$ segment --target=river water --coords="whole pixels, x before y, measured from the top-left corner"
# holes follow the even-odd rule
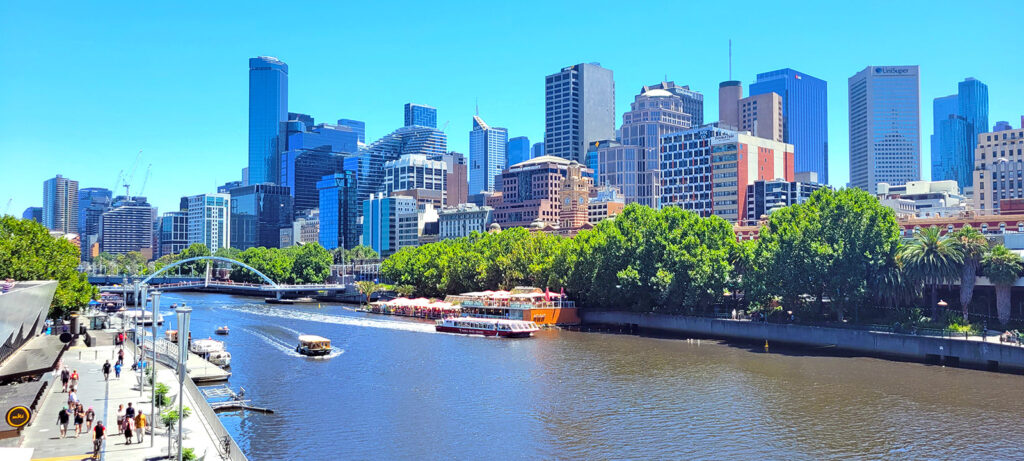
[[[194,339],[212,335],[217,325],[228,324],[232,333],[225,340],[232,355],[232,388],[244,387],[253,404],[274,409],[276,414],[228,413],[220,417],[251,460],[322,459],[433,459],[506,458],[510,459],[715,458],[819,459],[824,458],[1024,458],[1024,376],[809,351],[772,349],[770,355],[752,346],[715,342],[545,330],[530,339],[497,339],[435,333],[430,323],[353,312],[339,305],[267,305],[259,299],[216,294],[166,293],[161,305],[185,302],[194,309],[192,327]],[[305,358],[292,350],[299,333],[328,337],[339,351],[326,358]]]

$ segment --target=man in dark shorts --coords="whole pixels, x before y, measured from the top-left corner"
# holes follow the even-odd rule
[[[63,387],[62,392],[67,392],[70,379],[70,372],[66,367],[61,370],[60,375],[61,380]]]
[[[58,422],[60,433],[60,438],[64,438],[66,435],[68,425],[70,419],[70,415],[66,406],[59,411],[58,417]]]
[[[98,421],[93,429],[93,443],[94,453],[93,457],[97,459],[99,458],[100,452],[102,447],[103,439],[105,439],[105,431],[106,429],[102,422],[103,421]]]
[[[105,380],[108,380],[111,369],[111,365],[108,359],[102,366],[102,370],[104,377]]]

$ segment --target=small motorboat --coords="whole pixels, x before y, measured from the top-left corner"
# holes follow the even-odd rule
[[[332,349],[330,340],[319,336],[311,335],[300,335],[298,338],[298,344],[295,349],[297,353],[309,356],[322,356],[330,354]]]
[[[220,326],[222,327],[218,327],[215,331],[215,334],[222,335],[227,335],[229,334],[229,330],[228,326]]]
[[[165,332],[165,336],[167,340],[171,342],[176,343],[178,342],[178,330],[166,330]]]

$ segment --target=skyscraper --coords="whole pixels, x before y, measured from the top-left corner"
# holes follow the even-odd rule
[[[351,249],[359,245],[361,229],[358,225],[358,219],[360,212],[357,199],[356,176],[354,171],[344,171],[338,173],[326,175],[316,184],[319,195],[319,231],[318,240],[321,246],[327,249],[332,249],[340,247]]]
[[[157,246],[154,252],[154,258],[158,258],[166,255],[177,254],[189,246],[188,211],[173,211],[164,213],[158,220],[157,229]]]
[[[233,189],[230,193],[230,242],[232,247],[242,250],[252,247],[278,247],[280,243],[280,229],[291,227],[293,216],[293,199],[288,187],[269,184],[254,184]]]
[[[384,173],[385,177],[380,190],[387,196],[400,195],[414,198],[418,204],[430,204],[438,208],[446,204],[446,190],[447,164],[442,160],[437,160],[422,154],[407,154],[396,160],[385,162]]]
[[[704,97],[702,93],[690,89],[689,85],[680,86],[671,81],[651,85],[643,86],[641,93],[654,89],[660,89],[665,90],[681,99],[683,103],[682,107],[684,112],[690,115],[691,122],[691,126],[695,127],[703,125],[704,121]]]
[[[828,184],[827,82],[809,75],[787,68],[758,74],[755,81],[750,87],[750,95],[775,93],[781,96],[783,120],[782,119],[783,142],[794,145],[795,154],[795,171],[800,172],[816,172],[821,183]]]
[[[404,118],[405,122],[404,126],[421,126],[433,128],[437,128],[436,112],[436,108],[424,105],[409,103],[404,105]]]
[[[100,251],[116,255],[136,251],[142,253],[147,260],[153,258],[153,237],[155,210],[147,201],[145,197],[130,197],[120,196],[114,199],[111,209],[103,213],[100,219]]]
[[[370,144],[363,147],[357,156],[345,158],[344,163],[345,170],[357,172],[358,199],[360,203],[369,198],[370,194],[377,193],[384,178],[384,165],[387,161],[396,160],[405,154],[423,154],[429,157],[447,154],[447,138],[445,133],[435,128],[419,126],[409,126],[400,128]]]
[[[187,197],[187,214],[188,244],[199,243],[206,245],[210,252],[215,252],[221,248],[227,248],[231,246],[230,237],[230,195],[222,193],[203,194]]]
[[[507,160],[506,165],[513,165],[531,159],[530,149],[531,147],[528,137],[521,136],[509,139],[507,146]]]
[[[545,85],[546,93],[544,154],[582,162],[587,149],[591,142],[611,139],[615,139],[615,90],[613,72],[600,66],[599,62],[565,67],[560,72],[546,76]]]
[[[539,143],[534,143],[531,149],[531,158],[536,158],[545,155],[544,142],[537,142]]]
[[[738,81],[727,81],[720,84],[719,93],[719,123],[724,128],[740,131],[748,131],[758,137],[782,142],[784,134],[782,99],[778,93],[770,92],[743,97],[742,84]]]
[[[340,125],[320,124],[307,131],[291,134],[288,141],[289,150],[281,154],[280,177],[279,185],[289,187],[294,198],[294,212],[297,217],[317,207],[318,195],[316,183],[324,176],[344,171],[344,158],[342,154],[354,154],[359,151],[358,134],[352,127]]]
[[[393,254],[403,247],[418,245],[418,225],[417,206],[415,200],[410,197],[384,197],[380,195],[372,195],[369,199],[363,202],[363,219],[362,244],[372,247],[381,257],[387,257]],[[321,215],[321,232],[323,232],[323,219]]]
[[[649,89],[645,86],[635,98],[630,111],[623,114],[621,129],[621,144],[612,142],[597,148],[597,184],[616,187],[622,192],[627,203],[637,203],[654,208],[660,208],[661,189],[660,162],[660,149],[662,135],[691,129],[691,115],[685,112],[682,98],[664,89]]]
[[[29,207],[24,210],[22,215],[22,219],[27,219],[32,220],[39,223],[42,223],[42,207]]]
[[[495,178],[506,166],[507,129],[489,126],[478,116],[473,116],[473,127],[470,133],[470,140],[469,195],[478,194],[484,191],[495,191]]]
[[[262,56],[249,59],[249,144],[248,167],[248,184],[275,183],[279,180],[279,156],[286,146],[286,129],[284,125],[288,120],[287,100],[288,96],[288,65],[274,57]]]
[[[933,181],[944,179],[950,175],[951,166],[947,164],[940,152],[942,148],[943,143],[941,134],[943,121],[947,121],[951,117],[956,117],[958,113],[958,98],[956,94],[933,99],[933,130],[930,136],[930,149],[931,177]]]
[[[978,143],[978,135],[988,131],[988,90],[986,85],[973,78],[968,78],[958,84],[958,94],[937,98],[933,102],[933,133],[931,137],[931,149],[932,181],[956,180],[960,189],[968,193],[973,189],[973,178],[975,147]]]
[[[468,202],[468,168],[466,159],[463,154],[455,152],[450,152],[446,154],[427,157],[433,160],[439,160],[444,162],[446,166],[446,174],[445,183],[446,193],[445,206],[455,206]]]
[[[100,220],[103,213],[110,209],[112,202],[112,192],[104,188],[86,188],[78,190],[78,206],[80,245],[82,254],[82,260],[87,261],[91,260],[92,246],[99,243],[99,232]]]
[[[920,161],[919,66],[869,66],[848,79],[850,167],[850,185],[872,193],[876,192],[878,183],[884,182],[894,186],[920,179]]]
[[[338,119],[338,125],[350,127],[357,135],[357,139],[359,143],[365,144],[365,122],[357,120],[347,119]]]
[[[44,181],[42,216],[42,224],[50,230],[66,233],[78,233],[78,182],[58,175],[54,178]]]

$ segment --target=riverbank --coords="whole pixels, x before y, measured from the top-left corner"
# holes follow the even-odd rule
[[[911,335],[894,333],[790,324],[761,323],[748,321],[647,313],[637,313],[617,311],[585,311],[582,316],[585,324],[614,325],[631,332],[658,331],[667,333],[756,342],[779,343],[807,347],[827,347],[881,357],[897,357],[903,359],[956,366],[966,366],[994,370],[1024,372],[1024,347],[1001,344],[997,342]]]

